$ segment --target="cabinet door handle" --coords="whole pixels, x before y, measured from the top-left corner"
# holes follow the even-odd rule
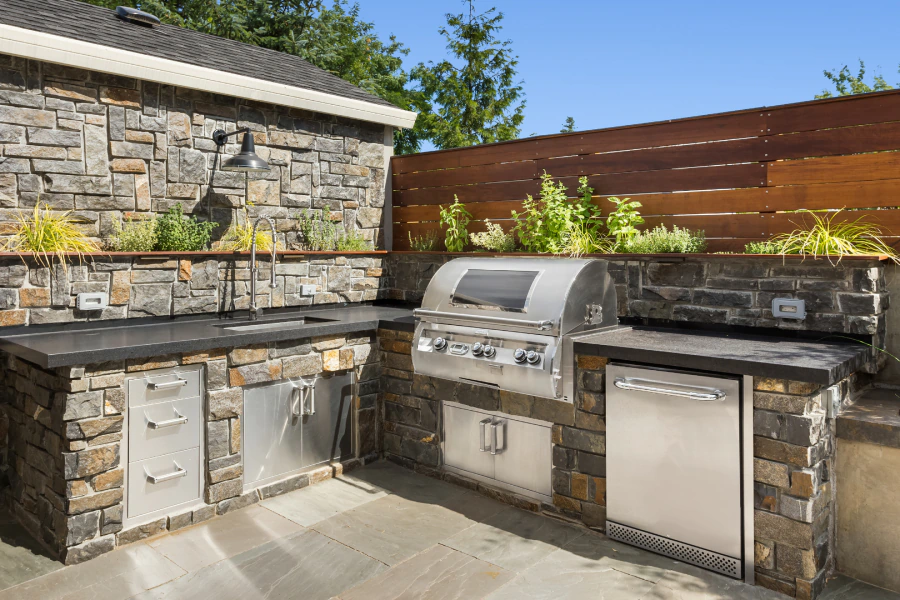
[[[186,476],[187,474],[186,469],[182,468],[177,462],[173,461],[176,470],[174,472],[159,476],[153,475],[145,466],[145,472],[150,483],[155,484],[174,479]]]
[[[159,429],[179,425],[186,424],[188,421],[188,417],[181,415],[176,409],[175,413],[177,417],[172,419],[161,421],[154,421],[148,418],[147,426],[152,429]]]
[[[492,422],[491,426],[491,434],[490,453],[495,456],[498,452],[498,438],[497,434],[498,424]]]
[[[490,417],[479,422],[480,441],[479,450],[481,452],[487,451],[486,442],[487,444],[487,439],[486,430],[487,426],[491,424],[492,420]]]
[[[302,388],[298,387],[294,387],[291,391],[291,413],[292,417],[300,417],[302,414],[301,406],[302,404]]]
[[[187,380],[182,378],[178,378],[174,381],[160,382],[148,382],[148,387],[152,390],[159,390],[175,388],[184,386],[187,384]]]
[[[315,405],[315,385],[310,385],[307,389],[307,397],[309,401],[309,408],[305,414],[311,416],[316,414]]]

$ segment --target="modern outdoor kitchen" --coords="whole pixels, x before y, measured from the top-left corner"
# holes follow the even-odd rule
[[[70,0],[5,0],[0,12],[0,236],[14,240],[28,214],[64,214],[93,246],[86,251],[31,252],[7,244],[0,256],[0,475],[0,598],[406,597],[583,598],[607,591],[621,598],[838,598],[862,588],[900,595],[898,512],[900,448],[898,329],[889,307],[896,265],[886,253],[827,255],[741,252],[746,242],[764,243],[790,225],[791,210],[835,208],[833,195],[856,189],[860,211],[887,213],[900,141],[893,128],[900,91],[394,157],[394,130],[412,127],[417,117],[295,57],[168,25],[135,9],[108,10]],[[548,171],[570,178],[590,174],[596,205],[615,194],[643,199],[647,224],[709,222],[705,252],[478,252],[412,248],[421,235],[443,234],[437,208],[464,201],[473,213],[473,237],[537,192]],[[208,224],[204,249],[138,251],[98,245],[143,222],[169,222]],[[689,187],[681,172],[707,169],[712,174]],[[246,248],[223,244],[234,231],[246,234]],[[310,241],[325,232],[338,241],[326,250]],[[825,149],[807,152],[803,135]],[[65,24],[47,17],[65,8]]]

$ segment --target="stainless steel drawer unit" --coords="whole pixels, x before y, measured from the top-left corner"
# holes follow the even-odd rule
[[[203,476],[202,430],[204,422],[200,365],[137,374],[127,380],[127,457],[125,511],[126,527],[201,503]]]
[[[752,410],[752,392],[743,398],[743,378],[611,363],[606,370],[607,408],[607,536],[736,578],[753,578],[752,496],[748,507],[747,493],[752,493],[752,469],[746,470],[748,436],[741,435],[746,411]]]
[[[551,497],[551,423],[476,409],[453,402],[443,402],[443,447],[444,469],[528,496],[549,502]]]
[[[574,335],[617,326],[616,291],[604,260],[595,260],[503,257],[499,258],[460,258],[449,261],[437,271],[427,287],[421,308],[416,310],[417,326],[414,334],[412,357],[415,372],[441,378],[485,384],[516,392],[570,402],[574,401],[574,359],[572,343]]]
[[[353,454],[353,428],[350,421],[354,379],[352,371],[328,377],[300,378],[246,388],[244,392],[243,446],[244,460],[244,489],[248,490],[319,465],[348,458]]]

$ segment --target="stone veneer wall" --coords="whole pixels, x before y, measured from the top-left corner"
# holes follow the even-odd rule
[[[124,544],[167,530],[174,530],[250,504],[262,498],[300,488],[360,463],[333,464],[243,494],[241,443],[242,386],[327,372],[356,370],[360,393],[354,400],[354,419],[358,426],[358,456],[371,459],[379,449],[377,403],[380,369],[379,352],[369,331],[345,336],[306,339],[234,349],[227,349],[47,370],[5,353],[2,394],[10,418],[9,479],[8,499],[15,517],[67,564],[79,563]],[[122,531],[124,468],[120,461],[126,405],[125,377],[142,371],[203,363],[206,425],[205,506]]]
[[[243,222],[245,206],[251,218],[263,213],[275,218],[290,250],[298,241],[293,215],[305,209],[323,212],[349,229],[359,229],[365,239],[379,243],[384,202],[385,158],[392,140],[381,125],[316,113],[0,54],[0,235],[13,233],[19,209],[27,213],[39,201],[59,210],[73,210],[91,237],[108,238],[125,215],[139,217],[165,211],[180,201],[185,211],[220,223],[214,239],[233,221]],[[216,128],[230,132],[246,127],[253,131],[257,154],[269,162],[271,170],[265,174],[218,171],[217,147],[210,137]],[[242,138],[233,136],[218,161],[238,152]]]
[[[65,266],[57,262],[50,268],[38,264],[32,259],[0,258],[0,326],[21,325],[223,312],[248,308],[250,271],[248,256],[198,256],[186,258],[148,257],[122,258],[90,257],[80,264],[74,261]],[[375,301],[379,290],[383,259],[378,256],[326,256],[279,256],[276,264],[277,286],[274,290],[268,287],[269,261],[260,260],[256,302],[262,307],[292,307],[341,302]],[[103,292],[109,294],[110,307],[100,311],[80,311],[75,308],[75,295],[83,292]],[[300,287],[303,283],[316,286],[315,295],[300,296]]]
[[[889,304],[884,265],[876,260],[846,260],[834,265],[825,260],[767,258],[715,257],[703,256],[692,258],[611,258],[609,271],[617,287],[619,316],[657,323],[684,323],[851,334],[871,336],[874,344],[883,348],[886,328],[886,314]],[[419,303],[429,282],[439,266],[457,256],[447,254],[395,253],[388,256],[386,263],[385,296]],[[803,321],[773,318],[770,304],[776,296],[806,300],[807,318]],[[887,357],[879,353],[867,368],[871,373],[883,365]]]
[[[491,387],[460,383],[413,374],[410,353],[411,333],[388,332],[379,339],[384,356],[383,400],[385,457],[422,473],[452,481],[529,510],[580,521],[591,528],[604,529],[606,516],[605,357],[577,355],[576,402],[571,404],[497,390]],[[757,584],[803,599],[816,598],[834,566],[834,491],[831,479],[834,456],[834,419],[826,419],[821,385],[754,377],[754,444],[755,560]],[[541,503],[439,470],[441,459],[440,401],[449,400],[487,410],[552,422],[552,504]],[[855,376],[840,383],[842,399],[848,399]]]

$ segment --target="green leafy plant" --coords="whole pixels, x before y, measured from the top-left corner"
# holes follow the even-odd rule
[[[616,209],[607,217],[607,226],[610,236],[615,237],[617,246],[621,246],[631,238],[637,235],[639,231],[636,226],[642,224],[644,221],[637,209],[642,206],[640,202],[632,201],[628,198],[620,199],[616,197],[611,197],[607,199],[616,205]]]
[[[352,252],[366,251],[370,249],[368,241],[356,230],[345,231],[339,234],[336,239],[335,249],[339,251]]]
[[[523,212],[512,211],[512,218],[517,221],[513,231],[524,249],[531,252],[560,254],[565,252],[566,241],[569,237],[571,229],[583,227],[596,237],[596,230],[600,227],[599,210],[592,202],[593,189],[589,187],[587,177],[579,178],[579,200],[570,201],[567,196],[567,188],[560,182],[553,183],[552,175],[545,172],[541,177],[541,190],[537,201],[529,194],[523,204]]]
[[[819,256],[838,257],[838,263],[844,256],[855,255],[886,255],[896,262],[900,262],[897,252],[882,239],[884,233],[878,225],[865,221],[865,216],[849,221],[838,219],[844,209],[821,215],[804,209],[798,212],[807,214],[813,219],[812,226],[806,226],[805,219],[803,227],[795,223],[798,228],[791,232],[774,236],[769,242],[781,247],[781,254],[791,254]]]
[[[305,210],[294,217],[297,219],[297,228],[300,234],[300,242],[302,249],[313,251],[329,251],[335,249],[336,226],[332,221],[324,219],[320,211],[314,211]]]
[[[762,241],[760,242],[750,242],[745,245],[744,254],[782,254],[782,245],[771,241]]]
[[[409,243],[412,250],[422,252],[429,252],[437,249],[440,237],[438,232],[431,230],[424,234],[415,236],[413,236],[411,232],[408,232]]]
[[[17,229],[13,236],[4,241],[0,247],[4,251],[11,252],[32,253],[40,264],[50,266],[50,261],[45,253],[52,253],[65,267],[66,263],[63,256],[66,253],[76,253],[81,261],[84,253],[100,251],[98,245],[76,226],[77,221],[71,217],[71,210],[55,214],[46,203],[42,207],[39,201],[30,217],[20,212],[16,215]]]
[[[110,250],[119,252],[148,252],[153,251],[157,244],[156,218],[137,219],[127,218],[124,223],[114,220],[114,233],[109,243]]]
[[[512,233],[505,232],[500,225],[493,223],[488,219],[485,220],[486,232],[470,233],[470,240],[474,246],[490,251],[499,252],[513,252],[515,249],[515,239]]]
[[[332,251],[336,249],[337,245],[338,228],[334,222],[324,218],[320,211],[314,211],[305,210],[296,216],[301,239],[301,245],[303,249],[311,251]]]
[[[465,247],[468,237],[467,227],[473,216],[465,209],[465,205],[459,201],[456,195],[454,195],[454,203],[445,208],[440,205],[440,222],[442,229],[446,225],[445,243],[446,249],[451,252],[461,252]]]
[[[156,229],[157,239],[156,250],[165,251],[200,251],[208,246],[212,231],[218,224],[214,222],[202,222],[197,220],[196,215],[189,218],[184,217],[182,205],[178,203],[156,220]]]
[[[623,253],[644,254],[685,253],[700,253],[705,251],[707,246],[704,231],[695,232],[673,226],[672,230],[668,230],[664,225],[659,225],[648,231],[639,231],[627,238],[620,244],[616,244],[616,250]]]

